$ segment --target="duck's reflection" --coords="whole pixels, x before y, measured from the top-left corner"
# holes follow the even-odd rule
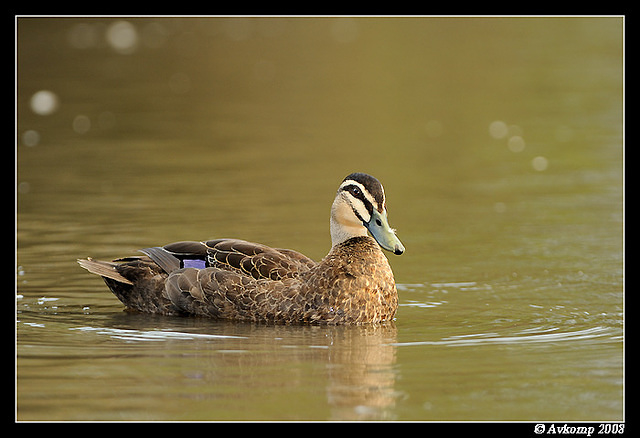
[[[197,383],[202,392],[196,395],[200,401],[210,395],[212,400],[220,400],[219,388],[223,385],[225,394],[238,398],[247,397],[238,419],[353,420],[375,420],[394,419],[394,408],[398,395],[395,389],[397,371],[395,367],[397,330],[394,323],[359,326],[274,326],[234,323],[224,323],[192,318],[170,318],[136,314],[130,315],[124,314],[115,318],[114,325],[119,329],[138,330],[143,334],[152,331],[166,334],[167,340],[165,346],[168,355],[175,357],[175,351],[187,347],[192,352],[197,350],[197,356],[181,362],[181,376]],[[309,407],[301,404],[297,413],[294,399],[289,399],[287,405],[283,404],[281,413],[273,414],[268,418],[259,413],[251,417],[252,405],[256,400],[251,394],[260,394],[273,400],[282,400],[284,394],[298,394],[306,388],[311,392],[326,394],[326,404],[321,413],[309,414]],[[320,400],[314,400],[314,406],[323,405]]]
[[[396,360],[396,347],[391,345],[396,339],[396,329],[394,324],[359,327],[340,327],[335,329],[333,346],[330,348],[328,362],[327,396],[332,420],[360,420],[393,419],[392,410],[395,404],[396,396],[395,386],[396,374],[395,366]]]

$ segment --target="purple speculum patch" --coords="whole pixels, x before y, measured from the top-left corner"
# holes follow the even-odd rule
[[[207,266],[204,260],[196,259],[184,259],[183,262],[183,267],[186,268],[192,268],[203,269]]]

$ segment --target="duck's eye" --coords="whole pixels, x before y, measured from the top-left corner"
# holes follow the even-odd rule
[[[361,195],[361,190],[356,186],[350,186],[349,189],[349,191],[354,197],[359,198]]]

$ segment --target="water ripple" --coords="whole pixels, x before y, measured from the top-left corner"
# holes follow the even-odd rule
[[[455,346],[471,346],[505,344],[542,343],[548,343],[574,341],[590,341],[607,342],[622,341],[622,336],[611,327],[602,327],[598,326],[596,327],[573,331],[564,331],[558,332],[559,328],[549,328],[545,329],[537,328],[526,329],[508,336],[502,336],[496,333],[483,333],[477,334],[459,335],[447,337],[434,341],[429,340],[425,341],[405,342],[395,343],[390,345],[399,346],[436,345]]]
[[[86,327],[76,327],[69,330],[77,330],[85,332],[93,332],[110,336],[111,338],[129,341],[155,341],[178,340],[207,339],[248,339],[242,336],[220,335],[196,333],[191,333],[171,331],[161,330],[150,330],[146,331],[127,329],[106,328]]]

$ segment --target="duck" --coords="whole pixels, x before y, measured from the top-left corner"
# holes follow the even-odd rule
[[[369,174],[357,172],[348,175],[340,183],[331,207],[330,230],[332,245],[328,254],[317,262],[295,250],[279,248],[232,238],[222,238],[203,241],[182,241],[139,250],[143,255],[118,258],[110,262],[86,258],[77,260],[80,266],[91,273],[99,275],[117,298],[131,311],[167,315],[196,316],[225,320],[278,324],[324,324],[329,325],[383,323],[394,320],[398,304],[398,296],[393,272],[382,249],[397,255],[404,254],[405,248],[388,222],[384,189],[379,180]]]

